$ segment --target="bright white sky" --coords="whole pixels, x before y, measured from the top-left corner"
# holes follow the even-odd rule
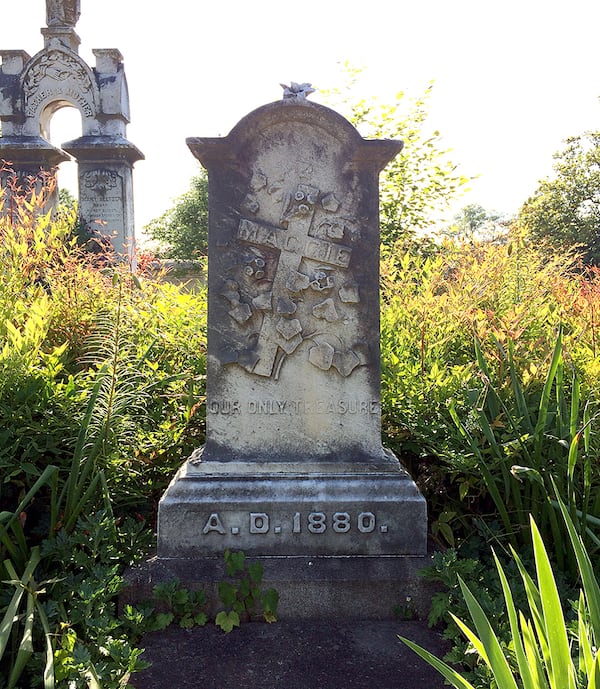
[[[442,146],[452,149],[452,158],[465,176],[480,175],[453,211],[473,202],[501,212],[514,213],[542,179],[551,173],[552,155],[566,137],[600,127],[600,74],[598,38],[600,7],[598,0],[402,0],[373,0],[353,5],[345,0],[305,0],[301,3],[270,0],[171,0],[165,2],[142,0],[82,0],[82,14],[76,30],[81,38],[80,56],[94,67],[92,48],[118,48],[123,55],[130,94],[132,120],[127,136],[147,157],[134,167],[136,230],[171,206],[174,198],[184,192],[198,165],[184,142],[188,136],[224,136],[247,112],[281,97],[280,82],[307,81],[324,88],[343,84],[339,65],[345,61],[366,69],[360,97],[376,96],[385,101],[402,89],[410,96],[420,95],[431,80],[435,81],[429,123],[443,134]],[[23,49],[33,55],[44,46],[39,29],[45,25],[45,0],[3,0],[0,9],[0,49]],[[53,121],[52,137],[54,145],[80,135],[79,116],[68,108],[58,112]],[[310,98],[322,102],[317,92]],[[73,185],[65,175],[64,186]]]

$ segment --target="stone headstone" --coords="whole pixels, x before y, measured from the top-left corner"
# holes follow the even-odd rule
[[[261,556],[302,555],[423,555],[426,551],[426,505],[416,486],[391,452],[382,447],[380,391],[378,174],[401,149],[401,141],[364,140],[350,123],[330,109],[305,100],[308,85],[291,85],[282,101],[264,106],[244,117],[226,138],[188,138],[190,149],[209,172],[209,240],[207,394],[207,443],[186,462],[159,503],[158,557],[162,558],[199,558],[222,554],[226,547]]]

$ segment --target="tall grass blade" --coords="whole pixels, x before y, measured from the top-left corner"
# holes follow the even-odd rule
[[[99,371],[97,380],[93,387],[86,407],[86,411],[82,420],[75,448],[73,454],[69,478],[64,487],[60,499],[60,503],[64,504],[65,514],[70,514],[73,510],[74,505],[80,498],[82,480],[82,465],[85,461],[85,449],[88,442],[88,433],[94,413],[96,402],[100,393],[105,373],[106,373],[106,366]],[[83,469],[86,475],[91,469],[91,462],[87,467]]]
[[[568,531],[571,543],[573,547],[583,585],[583,588],[587,603],[596,647],[600,646],[600,586],[596,577],[590,558],[576,529],[565,505],[557,494],[557,501]]]
[[[558,332],[552,357],[541,396],[538,413],[538,417],[534,433],[536,437],[536,468],[539,468],[539,464],[543,444],[542,440],[548,419],[549,404],[553,385],[560,365],[562,361],[562,326]]]
[[[482,473],[486,486],[499,513],[506,532],[514,543],[514,537],[512,523],[504,502],[498,490],[495,479],[485,461],[479,448],[471,435],[460,419],[453,404],[449,404],[449,412],[451,417],[461,434],[468,442],[471,450],[477,459],[479,467]]]
[[[588,626],[586,618],[585,599],[583,592],[581,590],[578,605],[578,629],[579,651],[579,668],[585,668],[586,675],[590,675],[593,669],[594,657],[592,646],[592,642],[588,633]]]
[[[24,626],[23,635],[14,661],[12,665],[11,671],[8,682],[7,689],[14,689],[26,665],[33,654],[33,628],[35,605],[35,600],[33,592],[27,592],[27,603],[24,621]]]
[[[44,634],[46,649],[46,657],[43,674],[44,684],[44,689],[55,689],[54,661],[51,632],[46,614],[43,607],[36,597],[36,606],[37,612]]]
[[[11,582],[16,588],[2,620],[0,623],[0,660],[6,649],[11,632],[12,627],[19,608],[20,601],[33,574],[40,560],[39,548],[34,547],[22,577],[20,579],[9,559],[4,562],[5,568],[12,580]]]
[[[549,655],[546,660],[551,686],[555,689],[576,689],[576,684],[575,670],[571,658],[564,617],[559,594],[556,585],[550,562],[535,521],[532,518],[531,523],[534,552],[544,625],[548,644]]]
[[[400,636],[398,638],[418,655],[438,671],[447,681],[451,685],[457,689],[474,689],[473,685],[466,680],[456,671],[444,662],[428,651],[418,646],[418,645],[404,637]]]
[[[549,689],[540,654],[540,648],[536,641],[536,637],[531,622],[525,618],[523,614],[519,612],[519,619],[523,645],[528,663],[528,666],[533,679],[532,689]],[[524,689],[528,689],[527,685],[524,685]]]
[[[56,472],[58,472],[58,467],[53,465],[48,465],[33,485],[21,500],[9,519],[6,521],[4,527],[0,522],[0,528],[8,529],[14,521],[16,521],[29,504],[32,499],[43,486],[47,484]]]
[[[588,689],[600,689],[600,650],[596,652],[595,662],[592,667],[588,682]]]
[[[547,638],[542,609],[540,593],[537,586],[525,568],[521,560],[514,549],[510,547],[511,553],[519,571],[524,584],[527,600],[531,613],[533,622],[537,635],[542,657],[547,659],[549,652]]]
[[[510,376],[511,380],[511,385],[518,413],[522,423],[525,427],[526,433],[532,434],[534,429],[529,408],[527,404],[522,383],[517,374],[514,358],[514,344],[511,340],[509,343],[509,355],[508,359]]]
[[[502,586],[506,607],[508,614],[512,638],[514,645],[515,654],[524,689],[534,689],[536,685],[525,650],[519,629],[517,614],[511,590],[505,573],[495,553],[493,555]]]
[[[498,639],[487,617],[478,602],[460,576],[459,584],[466,603],[478,633],[481,644],[485,650],[484,660],[487,656],[487,662],[500,689],[519,689]]]

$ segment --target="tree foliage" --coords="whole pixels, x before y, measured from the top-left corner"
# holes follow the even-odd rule
[[[168,258],[185,259],[193,258],[206,254],[208,237],[208,179],[205,171],[201,169],[198,175],[192,178],[188,191],[176,199],[174,205],[161,216],[151,221],[144,229],[147,234],[160,245],[159,252]]]
[[[558,250],[570,249],[578,245],[582,250],[585,263],[600,264],[600,131],[588,132],[567,139],[565,148],[554,155],[555,178],[543,180],[536,191],[525,203],[519,212],[519,222],[532,238],[538,240],[547,240]]]
[[[433,229],[469,180],[458,172],[457,167],[450,159],[448,151],[441,146],[441,136],[439,131],[428,131],[427,123],[429,99],[434,85],[429,85],[422,96],[408,99],[403,91],[398,92],[392,102],[379,102],[377,98],[357,99],[351,96],[362,72],[345,64],[348,84],[342,90],[334,89],[323,92],[327,103],[346,117],[365,138],[386,139],[401,139],[404,143],[403,150],[386,167],[380,176],[380,215],[381,237],[383,244],[390,246],[399,240],[407,240]]]
[[[506,236],[508,221],[498,212],[486,209],[479,204],[473,203],[465,206],[455,215],[452,222],[442,233],[459,241],[472,243],[478,240],[494,240],[501,236]]]

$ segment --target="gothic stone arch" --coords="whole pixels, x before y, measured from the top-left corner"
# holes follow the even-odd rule
[[[0,121],[3,127],[0,142],[0,158],[11,162],[18,175],[37,175],[41,169],[53,174],[57,165],[74,157],[78,164],[80,217],[89,231],[110,237],[114,248],[119,253],[132,253],[134,246],[134,226],[132,172],[134,163],[143,158],[143,154],[126,138],[126,127],[130,120],[128,92],[121,52],[114,49],[93,49],[97,65],[92,69],[78,54],[79,38],[70,23],[50,23],[42,31],[45,41],[44,48],[33,57],[22,51],[0,50]],[[76,108],[82,116],[82,136],[56,147],[49,142],[50,121],[57,110],[68,105]]]

